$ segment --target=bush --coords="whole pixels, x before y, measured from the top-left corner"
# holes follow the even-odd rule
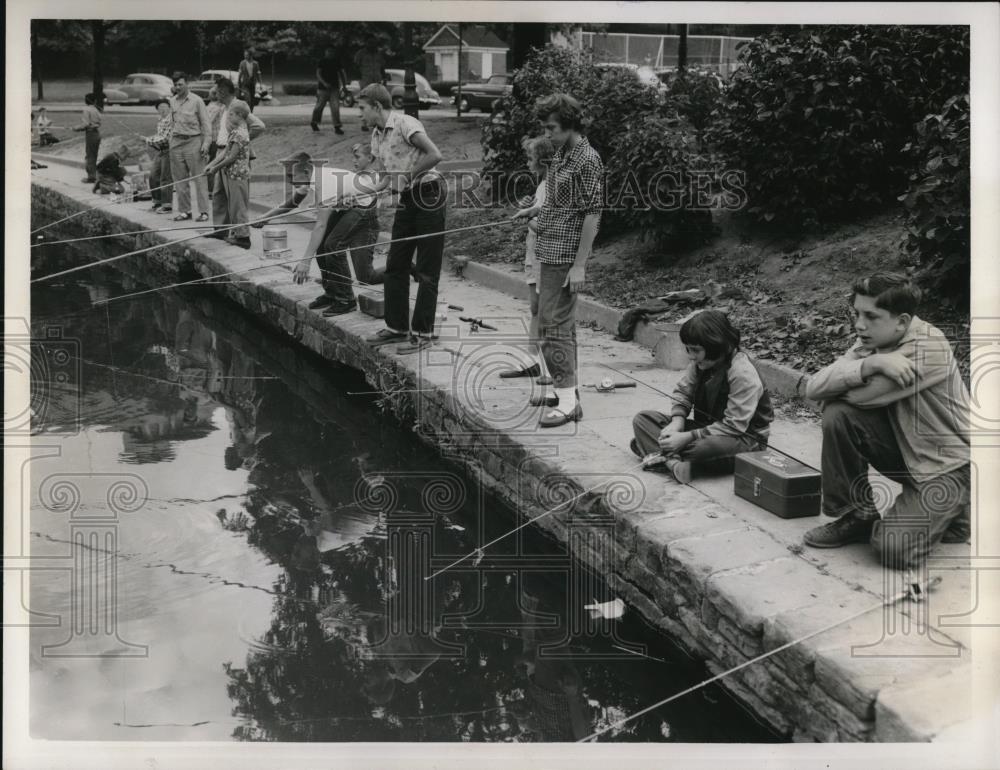
[[[290,96],[316,96],[316,83],[282,83],[282,89],[283,93]]]
[[[721,107],[723,98],[724,81],[715,70],[696,68],[687,68],[683,74],[676,70],[669,72],[664,81],[667,88],[665,95],[666,103],[689,122],[701,138],[711,122],[713,113]]]
[[[934,286],[950,297],[964,302],[968,300],[970,268],[970,98],[966,94],[948,99],[940,114],[929,115],[917,124],[917,139],[903,148],[917,162],[917,170],[911,174],[909,189],[898,199],[903,201],[908,213],[907,224],[908,234],[903,248],[918,262],[918,274],[924,283]]]
[[[606,170],[607,197],[612,204],[602,218],[601,233],[605,235],[628,227],[641,227],[642,236],[677,245],[693,231],[704,234],[707,211],[697,218],[688,209],[691,202],[687,196],[677,199],[683,204],[679,209],[665,210],[653,206],[649,193],[660,194],[663,200],[687,186],[687,171],[708,167],[708,161],[700,155],[695,130],[666,103],[657,90],[641,83],[632,71],[625,68],[596,68],[589,54],[552,46],[535,51],[523,67],[514,74],[512,92],[500,98],[489,121],[483,125],[484,169],[502,176],[517,175],[517,183],[503,186],[508,200],[532,191],[521,142],[524,137],[541,134],[541,125],[534,108],[538,98],[557,92],[569,93],[579,100],[587,112],[586,137],[600,155]],[[663,177],[662,172],[669,172],[673,178]],[[631,197],[627,191],[635,191],[640,194]],[[661,174],[660,180],[653,180],[654,174]]]
[[[911,165],[902,148],[913,135],[913,124],[931,112],[937,112],[951,96],[968,92],[969,55],[967,27],[924,27],[832,26],[809,30],[779,30],[749,42],[740,54],[742,64],[729,81],[718,123],[707,134],[732,165],[746,171],[751,213],[765,221],[787,221],[799,227],[837,221],[882,207],[896,198]]]

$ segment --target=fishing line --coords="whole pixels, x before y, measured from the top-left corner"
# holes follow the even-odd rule
[[[119,300],[165,290],[202,283],[208,280],[214,280],[230,276],[273,267],[278,267],[302,261],[303,257],[296,257],[287,260],[277,261],[272,260],[260,265],[216,274],[202,278],[185,281],[149,289],[143,291],[119,295],[101,301],[96,304],[103,304]],[[364,246],[355,246],[354,249],[373,247],[398,242],[417,240],[463,230],[480,229],[486,227],[493,227],[504,222],[475,225],[453,230],[446,230],[438,232],[381,241]],[[348,252],[350,247],[315,255],[319,257]],[[117,257],[105,260],[74,268],[70,271],[73,271],[121,258]],[[365,284],[356,283],[360,286],[369,286]],[[176,244],[183,241],[172,241]],[[126,254],[121,256],[130,256]]]
[[[600,486],[610,483],[610,481],[603,481],[560,503],[554,507],[526,521],[509,531],[480,546],[476,549],[423,579],[426,581],[430,580],[455,566],[472,557],[481,558],[485,549],[559,509],[568,504],[576,501]],[[618,472],[623,473],[637,469],[642,465],[642,461],[641,461]]]
[[[106,264],[161,248],[186,242],[204,236],[200,233],[170,241],[165,244],[161,243],[115,256],[102,259],[77,266],[36,278],[31,279],[30,283],[42,282],[104,264]],[[248,226],[255,222],[264,222],[285,215],[281,214],[262,218],[251,222],[226,225],[214,228],[215,233]],[[231,275],[240,271],[234,271],[222,275]],[[181,283],[165,287],[166,288],[185,284]],[[216,278],[221,276],[210,276]]]
[[[660,389],[605,363],[601,362],[600,365],[625,377],[630,379],[679,404],[683,405],[680,400]],[[800,459],[789,453],[779,449],[773,446],[768,443],[765,448],[770,449],[815,471],[821,472],[821,470]],[[760,438],[752,433],[748,429],[738,434],[755,440],[760,444]],[[704,413],[703,410],[698,410],[692,405],[692,411],[701,411],[704,417],[711,418],[711,415]]]
[[[101,239],[155,233],[159,233],[190,230],[213,230],[215,225],[207,224],[202,224],[152,229],[148,229],[79,237],[53,241],[41,241],[30,245],[32,249],[37,247],[48,246]],[[305,224],[316,223],[316,219],[305,219],[303,220],[287,220],[280,224]],[[38,236],[40,240],[44,236]]]
[[[875,610],[891,606],[903,599],[908,598],[918,601],[924,589],[915,592],[916,585],[912,584],[904,590],[889,598],[803,636],[753,658],[716,675],[615,722],[576,742],[593,742],[601,735],[682,697],[705,687],[749,666],[871,612]]]

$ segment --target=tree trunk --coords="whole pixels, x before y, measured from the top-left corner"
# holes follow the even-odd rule
[[[102,20],[91,21],[93,44],[93,70],[92,91],[95,97],[97,108],[103,112],[104,104],[102,63],[104,53],[105,33],[106,29]]]
[[[687,61],[688,24],[681,24],[678,45],[678,74],[683,77],[686,69]]]
[[[547,26],[543,23],[519,23],[513,25],[513,35],[510,52],[511,66],[513,71],[523,66],[529,55],[532,48],[543,48],[547,41]]]
[[[44,101],[44,93],[43,78],[41,66],[41,56],[38,47],[38,42],[36,33],[32,30],[31,37],[32,71],[37,85],[37,101]]]

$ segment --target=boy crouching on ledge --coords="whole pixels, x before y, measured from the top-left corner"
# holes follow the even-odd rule
[[[670,416],[654,411],[642,411],[633,420],[634,438],[631,443],[632,452],[644,458],[643,469],[666,467],[678,482],[690,483],[692,470],[726,473],[733,471],[735,454],[766,449],[773,413],[770,398],[755,367],[749,357],[739,350],[740,334],[723,312],[707,309],[687,320],[680,329],[680,337],[686,348],[691,363],[674,390]]]
[[[837,520],[806,532],[804,543],[815,548],[832,548],[858,542],[870,542],[884,565],[902,569],[918,566],[937,542],[964,542],[969,535],[970,469],[968,422],[969,395],[945,335],[941,331],[914,315],[922,294],[904,274],[878,273],[854,283],[852,301],[858,341],[839,359],[811,377],[807,387],[808,398],[823,402],[822,485],[822,511]],[[879,519],[868,478],[869,465],[902,485],[901,492]]]

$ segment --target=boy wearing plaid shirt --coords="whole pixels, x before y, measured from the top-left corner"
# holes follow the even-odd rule
[[[154,135],[144,139],[154,154],[150,174],[150,184],[153,201],[152,211],[159,213],[169,213],[172,209],[173,191],[169,147],[170,138],[173,122],[172,114],[169,102],[165,99],[156,102],[156,109],[159,116]]]
[[[549,138],[557,148],[547,175],[546,198],[538,217],[535,251],[538,264],[539,320],[542,354],[553,382],[558,404],[543,415],[539,424],[542,428],[556,427],[583,418],[576,388],[577,353],[575,309],[577,294],[585,285],[585,266],[599,227],[604,193],[604,168],[600,157],[580,131],[583,126],[583,113],[579,101],[566,94],[555,94],[538,101],[537,113]]]

